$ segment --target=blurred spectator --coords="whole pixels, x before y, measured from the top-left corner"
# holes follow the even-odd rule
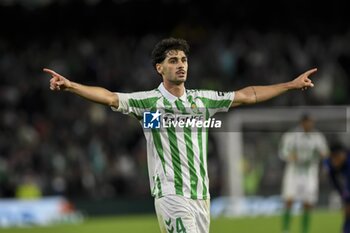
[[[14,33],[12,28],[5,27],[0,39],[0,197],[13,197],[22,183],[13,177],[25,176],[23,168],[32,168],[32,177],[41,177],[40,192],[44,195],[88,196],[94,198],[116,196],[125,194],[139,196],[148,191],[147,181],[146,156],[142,132],[137,122],[120,114],[114,114],[109,109],[68,96],[55,97],[54,93],[47,91],[47,77],[40,72],[43,67],[49,67],[81,83],[92,85],[97,83],[111,90],[127,92],[156,88],[160,80],[153,68],[147,55],[155,43],[166,34],[188,39],[192,46],[189,60],[191,67],[187,87],[212,89],[233,90],[252,84],[285,82],[301,71],[314,66],[319,68],[318,77],[314,80],[317,88],[302,95],[290,93],[262,104],[268,106],[349,104],[349,85],[347,78],[350,73],[350,27],[333,34],[316,34],[301,23],[301,28],[291,27],[287,33],[282,30],[260,30],[253,27],[239,25],[220,12],[232,9],[224,6],[230,2],[221,1],[223,5],[219,10],[211,8],[218,17],[211,23],[189,0],[188,7],[181,12],[183,20],[174,19],[166,23],[149,14],[150,19],[144,18],[145,22],[129,22],[128,10],[132,1],[117,6],[117,1],[91,1],[76,14],[84,17],[73,23],[74,16],[67,13],[67,19],[55,23],[52,30],[37,25],[48,15],[56,17],[63,12],[75,12],[76,6],[65,1],[37,1],[33,4],[12,0],[0,5],[0,15],[17,14],[13,19],[15,24],[27,20],[28,26],[22,34]],[[222,187],[217,152],[210,156],[209,170],[212,174],[211,187],[213,196],[219,195]],[[172,4],[183,4],[187,1],[161,1],[165,8]],[[103,19],[105,15],[115,19],[110,22]],[[233,14],[243,17],[236,7]],[[119,14],[125,22],[116,20]],[[151,19],[153,31],[149,31]],[[324,29],[321,21],[317,26]]]
[[[15,194],[17,199],[39,199],[42,195],[42,193],[38,178],[30,171],[26,172],[22,178],[21,176],[21,180],[19,183],[16,188],[16,192]]]

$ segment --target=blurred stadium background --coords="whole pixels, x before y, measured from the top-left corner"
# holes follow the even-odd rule
[[[191,45],[190,68],[187,88],[202,88],[226,91],[238,89],[251,84],[262,85],[288,81],[301,72],[312,67],[320,68],[314,79],[317,88],[302,93],[294,91],[273,100],[247,108],[252,109],[266,109],[277,107],[311,106],[315,107],[332,106],[346,109],[349,104],[350,46],[350,16],[343,2],[336,0],[331,2],[301,1],[218,1],[197,3],[191,0],[160,0],[156,1],[136,0],[0,0],[0,174],[0,199],[60,196],[64,197],[85,216],[91,217],[116,215],[151,214],[147,219],[158,229],[148,183],[145,141],[139,123],[124,115],[114,113],[108,108],[91,103],[66,93],[52,93],[48,87],[48,77],[40,71],[45,67],[52,68],[75,81],[123,92],[139,91],[156,87],[160,80],[151,66],[150,53],[155,43],[161,38],[170,36],[186,38]],[[261,127],[254,132],[249,128],[242,128],[241,152],[243,156],[236,166],[242,174],[241,187],[245,196],[269,197],[279,195],[284,164],[277,156],[278,141],[282,131]],[[212,199],[229,195],[225,156],[220,155],[222,151],[219,138],[214,132],[209,139],[208,163]],[[329,209],[332,193],[326,176],[321,173],[319,208]],[[338,212],[327,215],[320,211],[320,226],[334,226],[337,233],[341,217]],[[243,220],[214,220],[212,228],[217,229],[218,221],[227,221],[228,227],[238,227],[243,232],[250,232],[247,227],[257,219]],[[326,133],[329,143],[340,141],[349,146],[349,131]],[[279,224],[276,216],[272,221],[277,229]],[[112,228],[118,229],[118,217]],[[268,217],[261,224],[269,225]],[[71,232],[62,229],[57,232]],[[135,216],[134,222],[141,219]]]

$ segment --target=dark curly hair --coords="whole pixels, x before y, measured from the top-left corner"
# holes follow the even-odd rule
[[[170,37],[172,38],[167,38],[162,40],[156,44],[152,52],[152,64],[155,69],[157,63],[161,63],[166,57],[167,52],[168,52],[172,50],[179,50],[184,52],[187,57],[189,54],[189,45],[186,40],[182,39],[174,38]]]

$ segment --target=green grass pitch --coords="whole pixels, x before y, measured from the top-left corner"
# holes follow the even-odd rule
[[[124,216],[110,217],[88,218],[82,223],[76,224],[69,224],[46,227],[9,228],[5,229],[0,228],[0,232],[3,233],[9,232],[10,233],[98,233],[96,232],[107,233],[125,232],[136,233],[159,233],[158,223],[155,215],[145,215],[143,216]],[[274,216],[272,217],[260,217],[238,218],[224,218],[212,219],[210,233],[280,233],[280,216]],[[342,216],[340,212],[314,211],[312,216],[311,233],[340,233],[342,221]],[[294,216],[292,224],[292,229],[290,233],[300,233],[299,228],[300,216]]]

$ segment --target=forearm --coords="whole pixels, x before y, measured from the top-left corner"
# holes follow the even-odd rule
[[[265,86],[254,86],[252,87],[255,92],[256,96],[256,103],[266,101],[270,99],[280,95],[293,88],[290,82],[286,82],[288,83],[282,83],[273,85]]]
[[[255,104],[261,102],[263,102],[280,95],[284,93],[289,90],[294,89],[292,82],[285,82],[287,83],[282,83],[278,84],[263,86],[250,86],[237,91],[236,92],[235,100],[233,101],[233,105],[246,104]]]
[[[106,89],[101,87],[92,86],[88,86],[77,83],[71,81],[70,84],[71,84],[66,90],[70,92],[80,96],[88,100],[105,105],[112,106],[118,108],[119,101],[118,100],[118,95],[114,93],[113,93]]]

